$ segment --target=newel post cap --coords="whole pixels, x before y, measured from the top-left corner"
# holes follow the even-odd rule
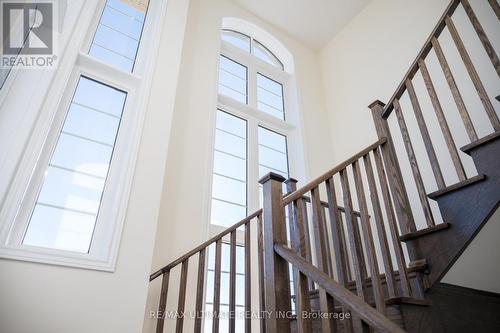
[[[281,175],[273,172],[269,172],[269,173],[262,177],[259,181],[260,184],[263,184],[271,180],[277,181],[281,183],[285,181],[285,178]]]
[[[368,108],[372,109],[377,106],[379,106],[383,108],[384,108],[386,104],[382,102],[379,100],[375,100],[375,101],[371,103],[368,107]]]

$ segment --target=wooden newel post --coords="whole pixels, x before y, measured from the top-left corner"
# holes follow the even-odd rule
[[[259,180],[259,183],[263,185],[263,223],[264,241],[265,303],[264,309],[270,315],[266,320],[266,333],[271,333],[290,332],[290,321],[289,317],[291,309],[291,298],[289,280],[288,263],[275,252],[274,247],[275,244],[287,245],[286,232],[282,191],[282,184],[285,178],[278,174],[271,172]]]
[[[383,160],[387,170],[387,176],[390,188],[393,198],[400,228],[402,235],[416,231],[415,224],[408,197],[404,183],[401,171],[387,121],[382,116],[384,110],[385,104],[378,100],[377,100],[368,106],[371,110],[374,123],[377,133],[379,139],[384,137],[387,138],[387,142],[381,146]]]

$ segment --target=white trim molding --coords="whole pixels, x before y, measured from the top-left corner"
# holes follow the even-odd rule
[[[133,73],[125,72],[89,56],[87,52],[106,1],[100,0],[92,6],[82,5],[83,12],[78,17],[77,26],[68,45],[68,51],[63,58],[53,80],[47,88],[46,96],[38,111],[33,115],[34,127],[30,134],[20,160],[12,161],[17,167],[13,178],[8,180],[8,186],[4,200],[0,204],[0,258],[3,258],[113,272],[117,261],[120,241],[126,215],[150,91],[159,48],[161,31],[167,7],[167,1],[157,0],[150,1]],[[123,91],[127,94],[119,129],[90,248],[88,253],[81,253],[31,246],[22,243],[23,236],[29,222],[29,217],[41,185],[47,164],[54,147],[78,81],[81,75]],[[17,95],[21,99],[22,93]]]
[[[222,29],[233,30],[244,34],[250,36],[258,41],[271,51],[284,65],[284,70],[290,74],[294,74],[294,61],[293,56],[290,52],[281,42],[268,32],[256,25],[252,23],[242,19],[234,17],[224,17],[222,21]]]

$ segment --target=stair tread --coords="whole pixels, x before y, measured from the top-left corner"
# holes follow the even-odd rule
[[[396,296],[398,297],[386,298],[385,301],[386,305],[409,304],[426,306],[430,306],[432,303],[432,301],[426,299],[422,299],[410,297],[402,296]],[[336,305],[335,308],[335,312],[339,312],[343,310],[343,305]],[[367,301],[365,300],[366,303],[373,307],[376,305],[374,301],[373,300]],[[316,289],[315,289],[309,292],[316,293],[320,290]],[[311,312],[320,311],[318,310],[313,310],[312,308]]]
[[[463,152],[470,155],[470,152],[474,149],[478,147],[496,139],[500,136],[500,131],[496,131],[496,132],[490,134],[482,138],[464,146],[461,149]]]
[[[392,298],[386,299],[386,305],[403,304],[408,304],[424,306],[428,306],[432,305],[432,301],[430,300],[424,299],[420,299],[409,297],[396,297]]]
[[[481,174],[470,178],[452,185],[440,190],[428,194],[429,199],[435,199],[443,195],[447,194],[465,187],[476,183],[482,181],[486,179],[486,176]]]
[[[408,241],[419,237],[425,235],[442,230],[449,228],[451,225],[448,223],[442,223],[423,229],[419,230],[415,232],[405,234],[400,236],[400,240],[404,242],[404,241]]]

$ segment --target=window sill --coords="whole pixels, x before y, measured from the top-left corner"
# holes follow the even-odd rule
[[[73,252],[26,246],[18,247],[13,247],[5,246],[0,249],[0,259],[5,259],[29,262],[51,265],[85,269],[109,272],[114,272],[116,264],[116,254],[114,254],[109,258],[99,259],[88,254],[82,254]]]

